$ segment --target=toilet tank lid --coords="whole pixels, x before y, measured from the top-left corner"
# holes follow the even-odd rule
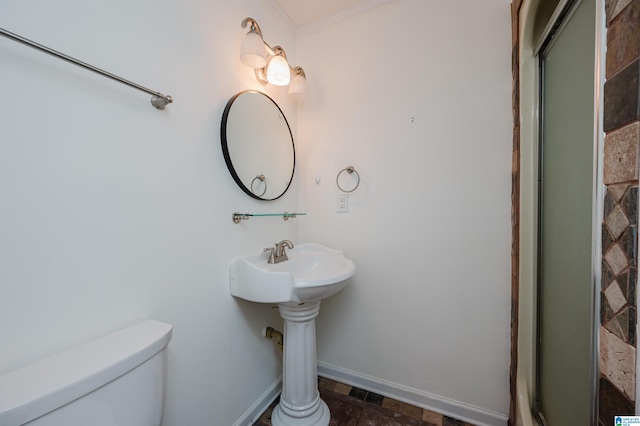
[[[172,326],[155,320],[146,320],[87,343],[6,373],[0,376],[0,425],[20,425],[47,413],[84,395],[123,375],[152,357],[166,347],[172,336]]]

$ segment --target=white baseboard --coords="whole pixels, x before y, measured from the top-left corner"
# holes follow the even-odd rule
[[[318,362],[318,375],[369,391],[454,418],[480,426],[506,426],[509,418],[506,414],[494,412],[457,401],[380,379],[350,370],[321,362]]]
[[[281,393],[282,377],[281,375],[241,416],[232,426],[250,426],[257,421],[262,414],[273,402]]]

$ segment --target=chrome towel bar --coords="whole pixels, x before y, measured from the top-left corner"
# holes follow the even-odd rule
[[[152,90],[127,80],[74,58],[30,40],[8,31],[4,29],[0,28],[0,35],[23,44],[71,63],[134,88],[152,95],[151,105],[160,110],[164,110],[165,106],[173,102],[173,97]]]

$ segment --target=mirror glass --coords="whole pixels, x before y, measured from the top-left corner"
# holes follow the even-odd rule
[[[243,191],[254,198],[264,200],[274,200],[282,196],[291,184],[295,166],[295,151],[293,137],[285,116],[277,104],[267,95],[254,91],[244,91],[231,98],[225,107],[221,127],[221,138],[223,154],[228,168],[233,178]]]

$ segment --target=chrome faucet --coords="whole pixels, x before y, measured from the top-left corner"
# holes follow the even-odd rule
[[[288,260],[288,257],[286,253],[285,248],[293,249],[294,247],[293,243],[288,240],[284,240],[275,244],[275,247],[264,248],[264,252],[271,251],[268,259],[268,263],[271,264],[279,263]]]

